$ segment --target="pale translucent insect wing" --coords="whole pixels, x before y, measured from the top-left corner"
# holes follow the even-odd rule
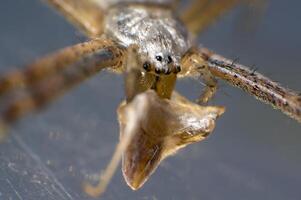
[[[215,126],[215,122],[218,117],[224,113],[225,108],[212,106],[203,107],[193,103],[176,93],[173,93],[171,100],[160,98],[153,89],[139,94],[138,93],[130,103],[123,102],[119,107],[118,112],[118,117],[120,125],[120,141],[111,160],[104,173],[100,174],[99,185],[93,186],[87,183],[84,186],[86,193],[94,197],[100,196],[105,190],[116,169],[122,156],[122,169],[124,177],[128,185],[134,190],[139,189],[148,179],[158,166],[163,159],[189,144],[203,140],[212,132]]]
[[[46,0],[46,2],[55,8],[63,14],[67,19],[90,37],[96,37],[101,35],[102,34],[102,30],[103,16],[104,14],[102,9],[99,4],[92,0]]]
[[[119,108],[118,113],[121,130],[121,139],[130,135],[132,138],[123,155],[122,168],[123,174],[128,185],[133,189],[138,189],[147,181],[149,177],[155,170],[163,159],[189,144],[203,140],[206,137],[212,132],[215,126],[215,121],[224,111],[224,107],[203,107],[188,101],[183,97],[174,93],[171,100],[160,98],[155,92],[151,90],[136,96],[132,102]],[[135,124],[135,128],[130,133],[126,132],[131,124]],[[139,110],[144,114],[139,115],[137,112],[133,117],[128,114]]]

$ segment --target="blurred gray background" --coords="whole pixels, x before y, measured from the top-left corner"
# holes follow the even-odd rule
[[[227,106],[227,112],[218,121],[216,130],[206,141],[190,146],[164,162],[141,190],[134,192],[127,187],[119,169],[102,199],[125,199],[160,200],[201,199],[212,200],[229,199],[296,200],[301,198],[301,155],[301,125],[279,112],[221,81],[220,91],[211,104]],[[71,91],[54,103],[41,113],[29,116],[18,123],[11,131],[8,140],[0,145],[0,199],[26,200],[30,199],[81,200],[90,199],[81,189],[82,181],[104,169],[110,158],[118,139],[118,124],[116,118],[116,108],[123,98],[123,78],[109,73],[101,73]],[[230,58],[239,58],[239,62],[248,65],[255,65],[258,71],[293,89],[301,91],[301,68],[300,64],[301,42],[300,10],[301,2],[297,0],[271,0],[266,12],[252,32],[241,30],[242,8],[234,10],[206,31],[200,38],[200,42],[211,49]],[[59,15],[38,0],[0,0],[0,70],[1,74],[30,62],[34,59],[68,45],[75,44],[86,39]],[[182,93],[191,99],[196,99],[202,88],[196,80],[182,80],[177,87]]]

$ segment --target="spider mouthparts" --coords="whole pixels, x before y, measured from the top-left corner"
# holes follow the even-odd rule
[[[160,75],[161,74],[168,75],[172,73],[170,72],[178,73],[179,70],[176,68],[173,70],[169,67],[167,68],[162,68],[164,69],[156,68],[155,69],[155,73]]]
[[[179,73],[181,70],[181,66],[177,65],[175,68],[174,74],[175,73]]]
[[[157,74],[161,74],[162,70],[158,68],[155,68],[155,73]]]
[[[171,69],[170,68],[166,68],[168,69],[165,69],[164,73],[165,75],[169,75],[171,73]]]

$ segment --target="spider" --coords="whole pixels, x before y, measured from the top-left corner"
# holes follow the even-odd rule
[[[206,103],[216,91],[216,76],[232,84],[238,86],[262,100],[273,105],[300,122],[300,95],[284,88],[255,72],[211,52],[203,48],[192,48],[183,26],[175,21],[161,22],[172,30],[166,30],[162,28],[162,32],[155,30],[161,30],[156,24],[155,29],[146,30],[140,34],[152,33],[155,38],[148,38],[140,44],[129,35],[125,36],[124,32],[130,32],[120,27],[135,20],[131,15],[139,17],[150,12],[153,16],[145,16],[153,18],[172,18],[167,5],[138,3],[132,4],[125,4],[106,8],[100,12],[99,4],[91,1],[48,1],[55,5],[68,17],[92,38],[97,38],[88,42],[65,49],[58,53],[45,58],[38,61],[22,73],[14,72],[1,79],[1,93],[3,97],[7,93],[19,88],[31,91],[31,94],[26,94],[9,105],[3,115],[3,124],[10,124],[27,112],[46,105],[56,95],[103,68],[111,68],[114,72],[127,74],[126,79],[126,89],[127,103],[136,100],[137,95],[141,92],[148,97],[144,101],[155,98],[154,102],[159,104],[161,99],[171,99],[174,85],[177,76],[197,76],[204,80],[207,88],[198,101],[202,104]],[[208,20],[196,22],[188,20],[191,16],[192,10],[182,16],[184,22],[192,32],[197,32],[220,14],[236,4],[236,1],[226,1],[225,5],[213,3],[208,5]],[[114,22],[115,15],[119,19],[127,14],[130,20],[126,23]],[[134,180],[127,180],[131,187],[138,188],[145,179],[137,181],[140,183],[130,183]],[[202,6],[201,2],[196,0],[190,9]],[[175,104],[182,103],[181,97],[175,97]],[[217,116],[222,113],[222,108],[215,108],[219,111],[213,113]],[[148,89],[153,89],[156,93],[143,93]],[[203,139],[211,130],[205,133],[202,130]],[[179,31],[174,36],[169,32]],[[128,68],[122,66],[134,66],[134,68]],[[189,107],[195,106],[189,102]],[[104,21],[104,27],[100,22]],[[172,46],[166,49],[162,47]],[[104,17],[105,12],[109,14]],[[103,4],[103,8],[108,5]],[[193,14],[198,16],[198,12]],[[199,138],[193,142],[201,140]],[[137,180],[137,178],[127,178]]]

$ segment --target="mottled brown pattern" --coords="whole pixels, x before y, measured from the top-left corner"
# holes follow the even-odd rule
[[[260,100],[268,104],[271,104],[275,109],[279,109],[284,113],[300,122],[301,122],[301,95],[296,92],[289,89],[283,87],[278,83],[273,81],[259,73],[233,61],[225,58],[219,55],[213,53],[206,49],[201,50],[203,56],[207,61],[209,68],[210,72],[215,76],[227,82],[232,85],[240,88]]]
[[[40,59],[29,65],[24,67],[24,71],[19,71],[11,72],[5,75],[0,78],[0,96],[4,95],[8,91],[15,89],[19,87],[31,87],[36,84],[40,81],[56,74],[69,67],[73,63],[78,60],[83,56],[87,54],[92,53],[100,49],[112,47],[116,45],[112,41],[106,40],[102,40],[96,39],[69,47],[61,50],[53,54]],[[119,50],[114,50],[116,51],[112,51],[117,57],[122,55]]]
[[[2,96],[9,92],[19,89],[26,90],[28,95],[8,103],[2,115],[2,120],[10,124],[27,112],[41,108],[63,92],[79,83],[90,76],[95,74],[104,68],[109,67],[116,70],[122,65],[123,54],[124,52],[123,48],[108,40],[94,40],[76,45],[62,50],[55,54],[45,57],[31,65],[22,72],[14,72],[3,78],[0,83],[1,93]]]

